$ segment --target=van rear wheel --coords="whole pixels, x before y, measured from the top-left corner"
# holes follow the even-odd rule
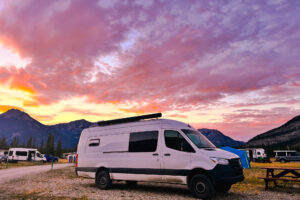
[[[96,175],[95,181],[97,186],[98,186],[98,188],[105,190],[110,188],[112,183],[111,178],[110,180],[110,176],[108,172],[109,171],[105,171],[103,170],[99,172]]]
[[[214,187],[210,179],[205,175],[201,174],[196,174],[198,175],[193,176],[189,184],[189,188],[192,194],[195,198],[208,199],[212,197],[214,193],[215,192]]]

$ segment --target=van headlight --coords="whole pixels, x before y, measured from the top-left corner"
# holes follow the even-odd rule
[[[211,157],[210,159],[215,163],[223,165],[229,165],[229,163],[228,159],[221,158]]]

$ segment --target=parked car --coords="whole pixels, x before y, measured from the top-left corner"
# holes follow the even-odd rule
[[[162,116],[160,112],[155,114],[98,122],[98,126],[89,128],[83,130],[80,137],[77,150],[76,169],[76,173],[80,176],[85,176],[94,178],[97,186],[101,189],[110,189],[113,180],[123,180],[130,184],[135,184],[139,181],[160,182],[186,185],[190,190],[193,196],[197,198],[209,198],[214,195],[216,191],[224,193],[230,190],[232,184],[243,181],[244,177],[243,170],[239,156],[230,152],[216,148],[208,139],[195,129],[189,125],[178,121],[166,119],[157,119]]]
[[[57,163],[59,159],[56,157],[51,155],[45,154],[44,153],[44,157],[45,157],[47,162],[51,162],[54,161],[52,162]]]
[[[6,162],[7,160],[7,156],[5,155],[1,155],[0,158],[0,164],[2,162]]]

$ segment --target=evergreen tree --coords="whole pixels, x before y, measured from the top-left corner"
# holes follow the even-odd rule
[[[42,153],[46,153],[43,151],[45,151],[44,146],[44,140],[42,139],[39,147],[39,151]]]
[[[59,140],[56,147],[56,156],[61,157],[62,155],[62,142],[60,138]]]
[[[46,146],[46,154],[54,155],[55,151],[54,142],[54,136],[52,133],[48,135]]]
[[[32,139],[32,148],[36,148],[37,146],[36,142],[36,138],[34,136]]]
[[[19,141],[17,136],[14,136],[11,142],[10,147],[18,147],[19,145]]]
[[[0,149],[4,149],[8,148],[8,146],[6,142],[6,138],[5,137],[1,137],[3,138],[0,140]]]
[[[27,146],[25,147],[29,148],[32,148],[33,144],[33,139],[31,135],[27,142]]]

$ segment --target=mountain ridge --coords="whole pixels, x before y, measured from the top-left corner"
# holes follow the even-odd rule
[[[272,146],[288,144],[293,144],[299,142],[300,144],[300,115],[294,117],[293,118],[282,125],[278,127],[265,132],[257,135],[249,140],[246,144],[248,146]]]
[[[223,133],[218,130],[214,129],[200,128],[202,129],[198,129],[201,133],[209,139],[215,146],[220,147],[224,146],[237,147],[243,146],[246,143],[242,141],[237,141],[233,139],[228,136],[224,135]]]
[[[41,123],[33,118],[25,112],[21,111],[17,109],[11,109],[4,113],[0,114],[0,137],[6,137],[9,144],[15,135],[19,138],[21,144],[25,144],[30,137],[31,136],[36,138],[36,146],[40,145],[41,140],[43,140],[45,144],[49,133],[54,134],[56,141],[60,138],[62,141],[63,148],[73,148],[77,145],[82,129],[89,127],[94,124],[84,119],[82,119],[64,123],[60,123],[52,125],[46,125]],[[245,142],[236,141],[217,130],[213,129],[199,129],[203,134],[217,146],[241,146]]]
[[[70,123],[62,123],[51,125],[46,125],[41,123],[33,118],[28,114],[22,111],[15,109],[11,109],[6,112],[1,114],[0,115],[0,138],[4,136],[9,144],[15,135],[19,140],[21,144],[25,144],[30,136],[36,138],[36,146],[38,146],[42,140],[46,143],[47,138],[49,134],[53,133],[56,141],[57,142],[59,138],[64,142],[62,144],[64,148],[73,148],[77,145],[82,129],[89,127],[92,123],[82,119],[69,122]]]

